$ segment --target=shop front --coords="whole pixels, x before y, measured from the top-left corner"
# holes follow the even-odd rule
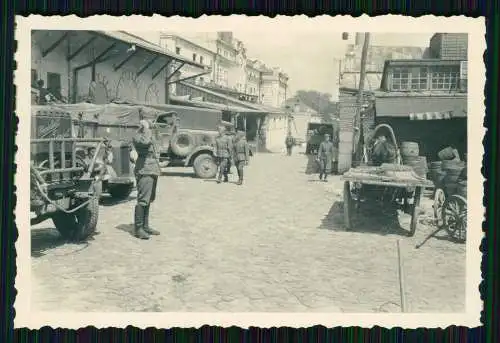
[[[462,158],[467,152],[467,99],[465,95],[432,96],[376,96],[376,124],[389,124],[394,130],[399,144],[404,141],[417,142],[421,156],[426,156],[428,161],[438,160],[438,151],[449,146],[454,146],[459,152]]]

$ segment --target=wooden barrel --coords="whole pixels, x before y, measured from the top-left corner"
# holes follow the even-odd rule
[[[406,141],[401,143],[401,154],[403,158],[406,157],[418,157],[419,155],[419,144],[416,142],[406,142]]]
[[[421,176],[422,177],[426,177],[427,173],[427,160],[425,156],[419,156],[415,157],[407,157],[403,159],[403,163],[412,167],[417,175]]]
[[[451,169],[456,169],[458,168],[463,169],[464,166],[465,168],[465,162],[460,161],[448,160],[443,160],[441,165],[441,169],[445,171]]]
[[[438,152],[438,157],[442,160],[451,160],[455,157],[454,153],[454,149],[450,148],[452,147],[447,147]]]
[[[441,187],[443,185],[443,181],[446,175],[446,173],[442,171],[436,171],[432,173],[432,181],[433,181],[435,186],[437,187]]]
[[[444,172],[446,172],[446,175],[444,179],[444,183],[446,184],[457,183],[462,172],[463,168],[456,168],[454,169],[448,169]]]

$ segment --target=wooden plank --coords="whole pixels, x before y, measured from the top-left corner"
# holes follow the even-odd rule
[[[54,142],[55,141],[51,140],[49,142],[49,167],[52,171],[55,167],[54,164]]]
[[[138,53],[138,49],[130,54],[123,60],[119,63],[113,67],[113,68],[115,72],[121,68],[124,65],[132,58]]]
[[[61,37],[48,48],[46,50],[42,51],[42,57],[45,57],[56,48],[66,39],[69,33],[70,32],[65,32]]]
[[[70,61],[79,54],[88,46],[96,39],[97,39],[97,36],[94,36],[92,37],[75,51],[74,53],[69,56],[68,56],[67,60]]]

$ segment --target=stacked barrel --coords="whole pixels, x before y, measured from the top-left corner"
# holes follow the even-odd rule
[[[439,161],[434,161],[430,163],[430,177],[436,186],[444,189],[447,194],[458,194],[466,197],[467,189],[467,175],[466,162],[460,160],[453,148],[448,147],[442,150],[438,153]]]
[[[416,174],[424,178],[426,177],[428,171],[427,160],[425,156],[419,156],[419,144],[416,142],[402,142],[401,147],[401,154],[402,160],[404,165],[407,165],[412,167]]]

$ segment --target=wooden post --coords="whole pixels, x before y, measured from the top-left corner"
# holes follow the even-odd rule
[[[355,131],[357,126],[359,134],[361,127],[361,110],[363,102],[363,95],[364,85],[366,70],[366,62],[369,45],[370,37],[370,33],[365,33],[362,51],[360,71],[360,75],[358,91],[357,100],[356,113],[353,122],[353,133],[352,152],[353,157],[357,149],[359,142],[359,135]]]
[[[397,241],[398,259],[398,263],[399,269],[398,267],[399,275],[400,296],[401,302],[401,310],[403,313],[407,312],[406,296],[405,292],[404,273],[402,257],[401,253],[400,240]]]

